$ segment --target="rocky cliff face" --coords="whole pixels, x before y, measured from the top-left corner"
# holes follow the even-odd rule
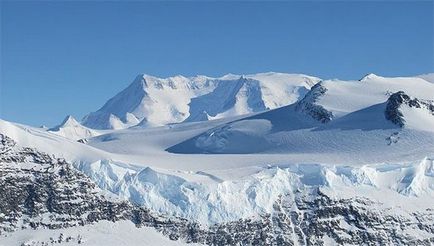
[[[426,100],[422,100],[417,98],[413,98],[408,95],[402,91],[394,93],[388,98],[386,106],[385,115],[386,119],[399,126],[400,127],[404,127],[406,121],[404,116],[400,109],[403,105],[411,108],[422,109],[427,111],[434,116],[434,104]]]
[[[0,134],[0,215],[0,226],[3,231],[12,231],[21,227],[30,227],[34,228],[45,227],[53,229],[81,225],[104,219],[115,221],[121,219],[127,219],[133,215],[128,211],[131,206],[125,202],[116,202],[106,199],[98,188],[85,176],[73,168],[62,159],[57,159],[49,155],[30,148],[17,148],[13,140]]]
[[[28,227],[36,229],[42,227],[51,229],[78,226],[102,220],[114,221],[129,220],[138,226],[149,226],[155,228],[171,239],[212,245],[323,245],[327,242],[338,244],[428,245],[434,244],[434,209],[409,213],[401,210],[397,207],[385,207],[374,201],[361,197],[345,199],[336,198],[320,187],[306,187],[293,193],[282,196],[275,202],[273,212],[253,218],[213,225],[207,228],[181,218],[159,216],[145,208],[136,206],[126,201],[121,201],[105,196],[92,181],[63,160],[38,151],[34,149],[17,147],[14,141],[0,133],[0,235]]]
[[[432,222],[434,218],[434,210],[424,211],[412,214],[394,214],[390,209],[380,210],[375,209],[379,204],[364,198],[344,199],[334,200],[317,188],[304,194],[300,193],[293,196],[283,196],[276,202],[273,213],[265,215],[258,219],[243,220],[214,226],[204,234],[199,233],[188,240],[213,245],[323,245],[330,243],[337,245],[430,245],[434,242],[434,226]],[[428,235],[425,239],[417,235]]]
[[[322,123],[327,123],[333,119],[333,114],[322,106],[316,103],[327,91],[327,88],[323,86],[321,82],[319,82],[312,87],[310,91],[306,94],[304,98],[297,103],[296,110],[305,113],[310,116],[314,119]]]
[[[102,220],[106,220],[115,222],[121,220],[130,220],[138,226],[153,226],[169,235],[179,233],[176,229],[170,229],[178,223],[189,225],[184,220],[175,218],[173,222],[163,217],[151,214],[149,210],[135,206],[126,201],[119,201],[106,195],[88,178],[62,159],[59,159],[31,148],[19,148],[12,139],[0,134],[0,234],[28,227],[36,229],[42,227],[52,229],[79,226]]]

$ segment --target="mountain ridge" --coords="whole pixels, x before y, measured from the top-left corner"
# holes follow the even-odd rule
[[[300,74],[287,74],[270,72],[248,75],[237,75],[229,74],[218,78],[214,78],[201,75],[191,77],[177,76],[165,78],[160,78],[144,74],[138,75],[130,85],[105,103],[100,109],[85,116],[82,121],[82,125],[96,129],[121,129],[136,125],[140,122],[141,126],[149,127],[165,125],[175,123],[208,120],[208,118],[216,118],[231,116],[279,107],[296,101],[306,93],[319,79],[314,77]],[[237,85],[231,95],[231,101],[224,105],[216,107],[224,93],[230,88],[231,84]],[[249,87],[240,91],[241,87]]]
[[[72,140],[77,140],[84,139],[97,136],[101,134],[101,133],[96,130],[92,129],[89,128],[84,126],[75,119],[72,115],[69,115],[65,117],[65,118],[62,122],[62,123],[52,128],[46,130],[48,131]]]

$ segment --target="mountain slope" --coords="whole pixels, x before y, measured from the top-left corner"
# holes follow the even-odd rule
[[[316,153],[325,153],[335,155],[337,159],[345,155],[353,155],[353,159],[364,158],[370,156],[381,156],[381,152],[385,152],[385,160],[398,159],[396,155],[412,151],[419,154],[417,158],[423,158],[424,154],[433,152],[428,149],[433,148],[434,108],[434,85],[418,78],[385,78],[372,75],[368,75],[360,81],[322,81],[315,85],[298,103],[224,124],[167,149],[171,153],[256,153],[260,152],[301,154],[309,152]],[[396,145],[387,144],[390,138],[400,136],[400,143]],[[397,128],[402,126],[401,121],[407,122],[403,130]],[[423,139],[425,146],[419,147],[419,141]],[[400,99],[404,94],[407,99],[398,100],[394,97]],[[406,93],[416,98],[411,99]]]
[[[418,77],[423,79],[429,82],[434,83],[434,73],[429,73],[427,74],[419,75]]]
[[[83,124],[88,127],[98,129],[120,129],[135,125],[140,121],[140,126],[158,126],[186,121],[201,121],[216,118],[229,117],[279,107],[296,101],[308,91],[312,85],[319,81],[317,78],[303,75],[299,75],[275,73],[266,73],[243,76],[233,75],[227,75],[220,78],[214,78],[199,76],[187,78],[182,76],[159,78],[147,75],[141,75],[136,78],[131,85],[111,99],[100,109],[87,115],[83,120]]]
[[[415,77],[404,77],[390,78],[382,77],[372,74],[370,74],[358,81],[350,81],[330,80],[322,81],[320,86],[315,90],[323,90],[323,91],[315,103],[316,105],[321,106],[332,114],[334,118],[338,118],[347,114],[376,104],[385,102],[391,94],[399,91],[403,91],[409,95],[422,99],[428,100],[433,99],[434,85],[425,80]]]

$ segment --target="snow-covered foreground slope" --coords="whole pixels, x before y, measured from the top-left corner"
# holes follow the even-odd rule
[[[243,76],[237,75],[227,75],[220,78],[212,78],[204,76],[188,77],[178,76],[166,78],[159,78],[147,75],[139,75],[130,86],[112,98],[99,110],[91,113],[84,118],[83,123],[87,127],[99,129],[119,129],[139,124],[145,127],[166,125],[172,123],[199,121],[218,118],[229,117],[267,110],[295,102],[307,92],[319,79],[305,75],[274,73],[264,73]]]
[[[37,128],[14,123],[6,121],[0,119],[0,133],[7,135],[15,141],[19,146],[36,148],[44,152],[56,155],[57,156],[72,161],[96,161],[111,155],[106,152],[77,142],[77,141],[69,139],[42,128]]]
[[[61,245],[68,245],[73,246],[77,245],[92,246],[98,245],[113,246],[126,246],[147,245],[164,246],[187,245],[187,243],[178,241],[173,241],[159,233],[155,229],[146,227],[138,228],[132,223],[128,221],[111,222],[107,221],[101,221],[94,224],[76,227],[57,229],[30,229],[20,230],[5,236],[0,236],[0,245],[17,246],[26,246]]]

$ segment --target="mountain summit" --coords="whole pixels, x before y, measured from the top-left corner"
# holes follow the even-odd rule
[[[137,76],[133,82],[125,89],[106,102],[100,109],[85,116],[83,120],[83,125],[96,129],[120,129],[136,125],[140,122],[140,126],[158,126],[186,121],[190,122],[234,116],[267,110],[293,103],[306,94],[307,92],[319,79],[314,77],[298,74],[287,74],[270,72],[243,76],[230,74],[217,78],[213,78],[205,76],[197,76],[191,77],[177,76],[166,78],[160,78],[144,74]]]
[[[79,123],[73,116],[69,115],[63,120],[61,124],[49,129],[48,130],[48,131],[67,138],[73,140],[77,140],[85,138],[93,137],[98,135],[100,134],[96,131],[88,128]]]
[[[48,130],[53,131],[57,131],[62,128],[69,127],[74,127],[82,125],[71,115],[67,115],[60,125],[58,125]]]

